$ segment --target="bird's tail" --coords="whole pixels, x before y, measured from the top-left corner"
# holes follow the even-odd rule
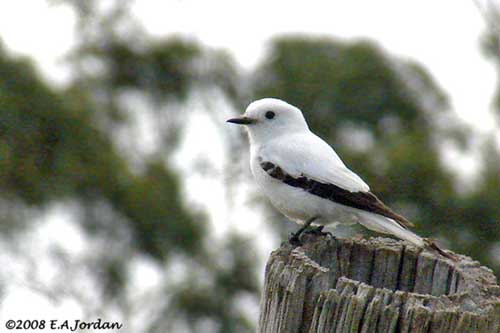
[[[381,233],[390,234],[395,236],[401,239],[409,241],[415,245],[420,247],[424,247],[425,245],[424,239],[423,239],[411,231],[402,227],[402,226],[392,219],[379,215],[367,212],[359,212],[360,219],[359,223],[371,230]]]

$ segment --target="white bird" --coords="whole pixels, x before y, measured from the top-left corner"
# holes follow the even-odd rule
[[[303,225],[291,238],[291,242],[300,244],[299,235],[312,223],[320,225],[318,230],[321,231],[323,225],[340,223],[347,224],[359,223],[369,229],[381,233],[390,234],[421,247],[430,243],[406,228],[412,225],[407,219],[391,210],[371,192],[369,186],[356,174],[348,169],[333,149],[324,141],[310,130],[300,109],[281,100],[272,98],[266,98],[250,103],[242,117],[227,120],[227,122],[243,125],[248,129],[251,155],[250,160],[251,170],[258,185],[275,207],[287,217]]]

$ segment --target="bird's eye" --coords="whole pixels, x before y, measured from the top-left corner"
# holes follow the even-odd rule
[[[265,113],[265,117],[268,119],[273,119],[275,117],[275,113],[272,111],[268,111]]]

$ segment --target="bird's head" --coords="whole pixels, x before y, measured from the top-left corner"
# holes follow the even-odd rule
[[[265,98],[253,102],[248,106],[243,116],[227,120],[227,122],[246,126],[249,132],[250,137],[253,142],[265,142],[283,134],[291,134],[302,131],[308,131],[308,127],[300,109],[281,100],[273,98]]]

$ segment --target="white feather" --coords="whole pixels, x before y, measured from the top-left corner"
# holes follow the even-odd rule
[[[424,243],[423,239],[411,231],[402,227],[402,226],[392,219],[379,215],[364,211],[360,211],[358,214],[360,218],[359,223],[369,229],[380,233],[391,234],[400,238],[408,241],[416,245],[416,246],[423,247]]]
[[[346,167],[336,153],[327,143],[310,131],[307,131],[285,136],[280,136],[262,145],[257,153],[264,161],[268,161],[277,165],[290,175],[294,176],[298,176],[302,175],[320,182],[333,184],[351,192],[366,192],[370,190],[369,186],[357,175]]]

